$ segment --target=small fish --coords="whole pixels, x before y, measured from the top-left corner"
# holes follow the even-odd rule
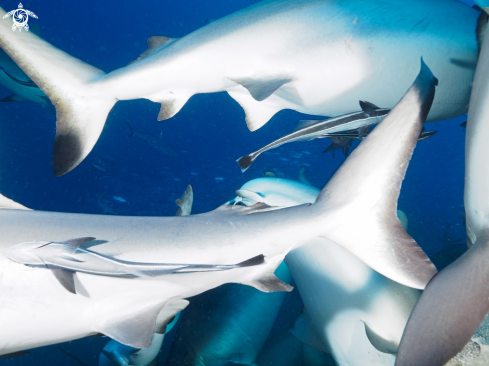
[[[113,199],[123,203],[127,203],[127,201],[123,198],[119,196],[113,196]]]
[[[96,164],[92,164],[96,169],[104,172],[106,171],[104,168]]]
[[[142,132],[141,133],[134,131],[131,125],[130,125],[127,120],[126,123],[130,129],[131,131],[129,137],[134,136],[136,136],[147,142],[147,143],[155,148],[160,150],[167,155],[172,156],[176,156],[176,153],[164,142],[162,136],[162,132],[157,139],[156,137],[147,135]]]
[[[286,158],[281,157],[282,158],[278,158],[280,159],[278,160],[287,161],[289,160]]]
[[[264,174],[265,177],[276,177],[276,174],[274,172],[270,171],[266,171]]]
[[[222,181],[225,179],[221,177],[216,177],[215,180],[218,181]]]
[[[125,261],[89,250],[80,248],[81,245],[96,239],[92,237],[82,237],[59,242],[40,241],[26,242],[11,246],[2,252],[6,257],[15,262],[27,265],[31,267],[38,267],[50,269],[63,287],[71,293],[76,294],[74,279],[74,273],[79,272],[97,275],[120,277],[156,277],[173,273],[205,272],[214,271],[223,271],[238,268],[260,265],[265,263],[264,256],[260,255],[239,263],[226,265],[202,264],[145,263]]]
[[[307,141],[327,137],[336,132],[347,131],[378,123],[382,121],[385,116],[389,113],[390,109],[380,108],[369,102],[359,101],[362,111],[342,115],[324,120],[306,120],[300,121],[297,129],[293,132],[279,139],[252,153],[246,155],[237,160],[237,162],[243,173],[255,161],[260,154],[266,151],[290,142],[301,141]],[[280,158],[280,160],[284,160],[286,158]],[[344,148],[343,151],[349,150]]]
[[[192,172],[189,174],[196,176],[198,176],[198,173]]]

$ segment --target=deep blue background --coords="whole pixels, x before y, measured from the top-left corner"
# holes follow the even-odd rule
[[[262,176],[265,171],[273,170],[280,176],[296,179],[300,166],[307,164],[309,179],[318,187],[323,187],[344,159],[340,152],[325,154],[320,154],[329,144],[328,140],[289,144],[261,156],[246,173],[242,174],[235,162],[237,158],[256,149],[293,130],[295,123],[306,116],[292,111],[281,111],[259,131],[248,132],[241,107],[225,93],[195,95],[174,118],[161,122],[156,121],[159,105],[146,100],[119,102],[110,114],[100,139],[87,159],[75,170],[60,178],[52,176],[51,160],[52,146],[55,133],[55,116],[47,107],[30,102],[0,103],[0,192],[29,207],[40,210],[88,213],[102,213],[96,198],[106,191],[104,198],[111,200],[117,212],[128,215],[174,215],[177,209],[174,200],[180,196],[189,182],[194,188],[194,213],[207,212],[234,197],[234,191],[250,179]],[[122,2],[112,0],[73,2],[29,0],[23,3],[25,8],[34,12],[40,19],[30,19],[29,25],[38,24],[43,38],[64,51],[107,72],[123,66],[137,58],[146,49],[146,38],[155,35],[180,37],[204,25],[208,22],[250,5],[249,0],[220,0],[210,1],[178,0]],[[465,120],[464,116],[453,120],[427,124],[426,129],[439,131],[434,137],[418,144],[402,188],[399,206],[409,217],[411,234],[429,255],[444,246],[439,239],[443,235],[446,223],[450,223],[460,238],[465,237],[463,219],[464,149],[465,130],[458,125]],[[63,363],[77,365],[53,346],[15,360],[0,360],[1,365],[26,365]],[[174,157],[167,156],[136,137],[128,137],[130,131],[125,123],[126,118],[137,129],[156,136],[162,133],[165,141],[178,154]],[[86,339],[65,345],[93,365],[106,340]],[[8,11],[17,8],[19,2],[0,0],[0,6]],[[10,91],[0,86],[0,98],[10,95]],[[128,204],[117,202],[112,196],[124,197]],[[93,164],[104,167],[105,172],[96,169]]]

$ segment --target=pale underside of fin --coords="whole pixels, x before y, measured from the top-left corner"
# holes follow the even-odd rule
[[[252,205],[257,202],[263,202],[263,196],[258,193],[248,190],[241,189],[235,191],[236,195],[241,198],[241,201],[248,206],[250,206],[250,204],[246,204],[248,203],[252,203],[251,205]]]
[[[177,299],[174,298],[135,309],[130,304],[107,317],[103,318],[102,323],[97,326],[95,331],[102,333],[122,344],[135,348],[146,348],[150,346],[154,334],[156,323],[159,317],[160,323],[164,323],[165,318],[169,319],[188,305],[188,301],[184,299]],[[170,306],[165,310],[166,305]]]
[[[443,365],[460,352],[470,339],[489,312],[489,229],[486,228],[477,239],[474,245],[459,258],[444,269],[431,280],[415,306],[406,326],[399,348],[395,366],[420,365],[432,366]]]
[[[74,272],[56,266],[50,265],[48,265],[48,267],[63,287],[68,291],[74,294],[76,294],[76,292],[74,280]]]
[[[177,199],[175,202],[179,207],[178,212],[177,210],[176,216],[186,216],[191,214],[192,207],[193,203],[193,190],[191,185],[188,185],[181,198]]]
[[[263,292],[279,292],[284,291],[289,292],[293,290],[293,287],[280,280],[274,273],[278,266],[282,263],[284,256],[280,255],[281,256],[277,256],[270,260],[264,265],[254,267],[253,266],[254,270],[248,278],[242,281],[237,282],[239,283],[253,287]]]
[[[250,94],[242,87],[240,86],[227,90],[228,94],[242,107],[245,113],[245,120],[250,131],[254,131],[258,129],[268,122],[276,113],[283,109],[283,108],[274,105],[266,100],[261,102],[259,102],[252,98]]]
[[[386,339],[381,336],[372,329],[366,322],[362,321],[364,324],[367,337],[374,348],[383,353],[390,354],[396,354],[399,346],[398,342],[391,340]]]
[[[165,120],[171,118],[176,115],[187,102],[191,95],[181,94],[182,93],[175,94],[170,91],[170,92],[147,98],[158,103],[161,103],[161,107],[157,119],[159,121]]]
[[[292,80],[291,78],[284,76],[273,76],[275,77],[261,78],[228,78],[231,80],[247,89],[250,94],[255,100],[260,102],[266,99],[281,87]]]
[[[308,312],[306,308],[304,307],[302,312],[295,322],[293,326],[290,330],[293,336],[297,338],[300,342],[305,344],[322,352],[331,353],[324,343],[318,335]]]
[[[162,334],[166,334],[167,327],[173,320],[176,315],[183,310],[188,306],[189,302],[188,300],[179,298],[172,301],[166,304],[159,314],[156,320],[155,326],[154,333]]]
[[[0,194],[0,209],[10,209],[27,210],[31,210],[31,209],[24,206]]]

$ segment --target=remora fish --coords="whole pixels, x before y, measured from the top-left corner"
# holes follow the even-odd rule
[[[104,348],[99,358],[99,366],[124,366],[128,365],[137,366],[146,366],[155,359],[160,352],[163,342],[171,342],[173,338],[168,339],[168,334],[178,321],[182,312],[179,311],[171,323],[167,325],[164,318],[162,325],[156,319],[155,329],[151,344],[148,348],[138,349],[124,345],[112,339]],[[184,202],[185,210],[182,212],[181,207],[175,216],[186,216],[191,214],[193,199],[193,194],[191,195],[192,200],[187,199],[192,192],[192,188],[189,184],[181,199]]]
[[[155,148],[160,150],[166,154],[170,156],[176,156],[176,154],[166,143],[163,139],[162,134],[161,132],[158,138],[156,138],[156,137],[144,134],[143,132],[139,133],[133,130],[132,126],[126,121],[126,123],[130,129],[131,131],[129,137],[134,136],[134,135],[145,141],[151,146]]]
[[[488,29],[486,35],[477,68],[471,95],[466,132],[465,169],[465,179],[464,200],[466,215],[467,238],[470,249],[454,262],[446,267],[430,282],[413,311],[403,336],[397,358],[396,366],[412,365],[429,366],[443,365],[458,353],[469,341],[489,311],[489,199],[489,178],[487,160],[489,149],[487,142],[489,135],[489,55],[489,44]]]
[[[175,273],[183,273],[217,271],[221,271],[264,264],[263,254],[237,264],[227,265],[152,263],[141,263],[121,260],[86,249],[80,248],[80,246],[96,239],[92,237],[84,237],[58,242],[47,242],[39,241],[20,243],[3,250],[2,254],[11,260],[32,267],[49,268],[65,289],[72,293],[76,294],[74,279],[74,272],[82,272],[97,275],[124,277],[155,277]]]
[[[14,94],[11,95],[0,100],[0,102],[9,102],[27,100],[46,105],[55,113],[54,107],[48,97],[37,86],[1,48],[0,50],[0,84],[11,90]],[[39,37],[39,26],[33,25],[30,30]]]
[[[67,237],[93,236],[107,242],[97,247],[97,253],[126,261],[146,263],[228,264],[240,262],[261,254],[266,258],[265,264],[226,271],[171,274],[165,276],[128,278],[96,275],[77,272],[74,279],[77,297],[68,292],[55,281],[51,271],[41,268],[29,268],[0,255],[0,291],[2,298],[0,305],[0,355],[40,346],[74,339],[97,333],[102,333],[124,344],[137,348],[150,346],[156,318],[163,314],[169,319],[175,315],[175,302],[181,310],[189,303],[185,299],[226,283],[246,284],[266,292],[290,290],[290,286],[278,280],[273,273],[288,252],[319,237],[325,237],[344,247],[375,270],[396,281],[415,288],[423,288],[437,271],[414,240],[405,232],[395,214],[401,184],[418,137],[434,97],[436,79],[423,62],[421,71],[412,86],[393,110],[347,159],[323,189],[314,204],[273,210],[264,204],[250,207],[226,205],[208,213],[181,217],[140,217],[76,214],[10,209],[0,211],[0,250],[6,250],[16,243],[42,240],[57,241]]]
[[[292,332],[299,340],[321,351],[329,351],[339,365],[362,366],[393,365],[401,336],[412,309],[420,295],[420,291],[396,283],[375,272],[356,257],[336,244],[322,238],[290,252],[285,258],[304,302],[306,309],[297,322]],[[259,178],[246,183],[236,194],[240,195],[243,191],[252,192],[256,195],[248,194],[242,202],[248,206],[261,202],[271,205],[286,207],[314,201],[319,193],[318,189],[302,183],[286,179],[272,178]],[[404,220],[403,225],[407,230],[407,217],[402,211],[398,211],[398,216]]]
[[[238,159],[237,162],[243,172],[247,170],[260,154],[271,149],[276,148],[284,144],[297,141],[309,141],[315,139],[327,137],[331,133],[352,130],[378,123],[383,120],[390,110],[378,107],[370,103],[366,102],[360,101],[361,112],[355,112],[324,120],[307,120],[301,121],[298,129],[291,133],[278,139],[273,142],[254,152],[246,155]]]
[[[251,131],[258,129],[280,110],[291,109],[304,113],[323,116],[337,116],[355,110],[359,99],[364,98],[391,109],[408,88],[418,71],[418,58],[423,56],[441,81],[428,121],[445,120],[465,113],[478,54],[476,31],[479,12],[455,0],[446,0],[441,8],[436,1],[412,0],[407,8],[404,0],[348,0],[328,1],[306,0],[269,0],[260,2],[217,20],[179,39],[164,37],[150,37],[147,49],[137,61],[108,74],[72,57],[29,32],[12,32],[10,21],[0,21],[0,45],[22,69],[49,97],[57,109],[57,127],[53,157],[53,174],[60,176],[75,168],[89,153],[99,137],[108,114],[117,101],[144,98],[161,104],[158,120],[168,119],[175,115],[193,94],[227,91],[244,109],[248,126]],[[0,17],[6,13],[0,9]]]

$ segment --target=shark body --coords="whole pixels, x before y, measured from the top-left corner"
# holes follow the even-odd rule
[[[447,0],[442,8],[430,1],[413,0],[408,7],[403,0],[379,0],[368,2],[357,0],[268,0],[260,2],[217,20],[181,38],[151,37],[148,41],[148,50],[135,62],[107,74],[70,56],[31,33],[13,33],[8,21],[0,22],[0,45],[53,102],[57,111],[57,127],[53,158],[54,175],[63,175],[78,165],[89,153],[99,137],[109,112],[117,101],[144,98],[161,104],[158,120],[172,118],[193,94],[225,91],[243,107],[249,129],[253,131],[261,127],[279,110],[292,109],[303,113],[333,117],[357,110],[358,100],[367,100],[386,108],[392,108],[402,96],[418,72],[418,60],[422,55],[441,81],[428,121],[442,120],[466,113],[478,52],[476,32],[479,12],[455,0]],[[0,17],[6,13],[0,9]]]
[[[74,277],[76,296],[59,286],[52,273],[44,268],[28,267],[0,255],[0,354],[79,338],[95,333],[102,333],[124,344],[138,348],[149,347],[153,336],[156,319],[164,315],[168,320],[188,304],[187,298],[226,283],[246,284],[266,292],[291,290],[290,286],[280,281],[273,273],[288,252],[319,237],[325,237],[347,249],[375,270],[396,281],[415,288],[423,288],[437,271],[423,251],[405,231],[396,215],[397,202],[402,181],[419,135],[433,100],[437,81],[423,61],[418,77],[395,108],[348,158],[320,193],[314,204],[278,209],[261,204],[249,207],[225,205],[209,213],[180,217],[122,217],[21,210],[19,205],[0,198],[0,204],[8,209],[0,209],[0,250],[5,250],[15,244],[43,240],[55,243],[71,237],[94,237],[107,242],[97,247],[97,253],[126,261],[146,263],[227,264],[238,263],[258,255],[265,256],[265,264],[226,271],[170,274],[164,276],[127,278],[77,273]]]

